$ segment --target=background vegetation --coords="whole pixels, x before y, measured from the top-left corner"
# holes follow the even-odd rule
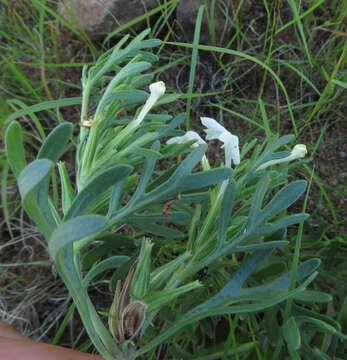
[[[1,0],[0,55],[1,68],[0,87],[0,128],[2,135],[14,112],[23,109],[23,115],[18,119],[25,129],[25,142],[34,153],[50,129],[62,121],[69,121],[78,126],[80,111],[80,80],[82,66],[92,62],[126,33],[137,34],[132,25],[143,20],[151,29],[151,36],[162,39],[162,45],[153,51],[161,58],[155,66],[156,79],[165,81],[168,91],[179,95],[179,101],[166,109],[173,115],[187,110],[189,117],[184,127],[200,131],[199,116],[212,116],[240,137],[241,146],[256,137],[260,142],[274,134],[295,134],[297,143],[305,143],[310,154],[301,167],[294,169],[292,177],[305,179],[311,184],[306,211],[312,215],[299,232],[302,260],[318,256],[322,261],[318,277],[312,287],[330,294],[333,300],[327,304],[308,304],[307,309],[318,312],[343,329],[347,324],[346,277],[346,221],[345,217],[346,177],[346,105],[347,72],[346,67],[347,37],[346,24],[347,1],[262,1],[248,13],[243,11],[244,1],[230,1],[232,12],[227,18],[233,28],[224,47],[215,44],[213,12],[215,1],[206,2],[207,21],[211,40],[209,44],[199,45],[200,27],[196,28],[194,39],[190,40],[176,21],[174,14],[178,1],[158,1],[158,10],[121,27],[104,38],[93,40],[77,25],[69,23],[56,13],[56,3],[44,0],[22,1]],[[52,268],[45,243],[20,209],[19,196],[3,150],[0,155],[2,177],[1,189],[2,231],[0,246],[0,316],[36,339],[86,350],[90,345],[65,289]],[[221,318],[188,329],[173,339],[169,352],[165,347],[159,351],[161,358],[189,358],[191,352],[201,359],[228,358],[230,349],[238,348],[234,358],[270,358],[272,337],[276,336],[276,329],[270,331],[268,321],[277,315],[269,313]],[[308,329],[305,338],[317,358],[343,358],[346,344],[325,330]],[[297,239],[289,233],[290,246],[277,259],[269,274],[282,273],[289,267]],[[113,297],[106,297],[105,278],[94,282],[94,300],[107,310]],[[223,274],[209,268],[208,273],[200,274],[210,293]],[[41,103],[42,112],[30,113],[26,108]],[[219,161],[212,147],[208,155],[211,161]],[[173,246],[178,248],[185,245],[177,241]]]

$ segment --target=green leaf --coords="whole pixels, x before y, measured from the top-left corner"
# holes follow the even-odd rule
[[[231,214],[234,204],[233,198],[236,185],[234,180],[233,180],[231,181],[230,181],[223,195],[223,200],[221,209],[218,216],[219,216],[218,225],[218,244],[221,246],[225,241],[227,236],[227,232],[228,226],[230,222],[230,218]]]
[[[273,223],[269,223],[267,222],[286,209],[302,195],[306,188],[306,181],[296,181],[282,188],[266,206],[261,210],[262,204],[270,182],[269,176],[265,175],[258,184],[256,191],[253,197],[247,223],[237,236],[232,239],[225,248],[223,252],[227,253],[232,248],[244,241],[253,237],[276,231],[287,226],[301,222],[307,219],[308,215],[306,214],[300,214],[284,217]]]
[[[298,305],[294,303],[292,313],[293,313],[295,317],[300,316],[306,316],[308,317],[317,319],[329,324],[333,327],[339,330],[341,330],[341,326],[338,321],[335,320],[331,317],[327,315],[316,312],[304,307]],[[295,297],[299,296],[299,294],[295,296]]]
[[[151,291],[148,295],[143,298],[143,301],[149,305],[147,312],[155,311],[166,305],[179,296],[185,293],[198,288],[203,285],[197,280],[177,288],[169,290],[155,291]]]
[[[51,256],[54,258],[61,249],[74,242],[82,240],[85,244],[95,239],[96,236],[101,233],[104,229],[107,223],[107,221],[105,217],[98,215],[85,215],[76,217],[61,224],[52,234],[49,240],[49,248]]]
[[[136,223],[137,221],[144,222],[158,222],[171,223],[182,224],[186,225],[190,223],[190,217],[188,213],[184,212],[174,211],[170,211],[170,218],[168,218],[168,219],[163,216],[162,212],[158,213],[154,213],[146,214],[148,213],[140,214],[133,214],[131,217],[131,222],[132,222]]]
[[[179,265],[188,260],[191,256],[191,254],[187,252],[186,252],[171,261],[166,264],[162,265],[161,267],[157,268],[151,273],[150,286],[151,291],[153,291],[157,290],[165,284],[173,273],[178,267]]]
[[[64,215],[66,215],[75,197],[75,193],[73,188],[64,162],[59,162],[58,165],[58,169],[60,177],[61,185],[61,186],[62,207]]]
[[[82,269],[85,270],[91,268],[93,264],[99,261],[104,256],[110,254],[114,250],[121,248],[119,247],[124,247],[130,251],[134,251],[135,247],[133,238],[127,237],[123,235],[115,234],[107,234],[97,239],[101,243],[94,247],[82,256]]]
[[[24,150],[22,129],[21,125],[17,122],[13,121],[7,129],[5,137],[5,142],[7,158],[13,172],[17,179],[20,173],[26,166],[25,152]]]
[[[268,241],[268,242],[253,244],[246,245],[242,246],[238,246],[233,249],[233,252],[239,252],[254,251],[259,249],[274,248],[282,247],[288,245],[288,241]]]
[[[347,82],[345,82],[335,79],[333,79],[332,82],[333,83],[343,88],[347,89]]]
[[[252,270],[258,266],[271,251],[262,250],[253,255],[247,262],[234,276],[230,283],[225,286],[217,295],[203,304],[196,307],[187,313],[183,314],[172,324],[153,340],[137,351],[137,355],[143,354],[164,341],[181,329],[186,326],[209,316],[220,315],[230,313],[246,313],[263,310],[284,301],[302,291],[313,281],[317,273],[312,274],[296,289],[289,292],[283,289],[283,278],[285,281],[284,289],[288,289],[290,280],[290,273],[277,279],[273,282],[265,286],[250,288],[240,288]],[[308,261],[299,267],[297,281],[311,271],[312,272],[320,262],[316,260],[314,261]],[[239,294],[237,297],[234,292]],[[225,289],[229,289],[228,293]]]
[[[310,290],[305,290],[305,291],[301,293],[294,297],[295,300],[300,302],[309,303],[324,303],[332,301],[332,295],[328,294],[322,292]]]
[[[16,119],[24,116],[29,114],[45,110],[48,110],[56,108],[69,106],[80,105],[82,102],[82,97],[74,97],[70,98],[66,98],[55,100],[48,101],[26,107],[11,114],[6,120],[6,125],[12,122]],[[95,103],[99,101],[101,97],[100,95],[96,96],[91,96],[89,103]]]
[[[283,332],[284,338],[286,341],[288,348],[291,351],[295,350],[294,351],[299,349],[301,344],[301,338],[299,329],[297,325],[294,317],[290,317],[287,322],[283,325]]]
[[[299,322],[307,322],[317,326],[317,328],[325,332],[330,333],[334,335],[338,332],[338,330],[329,324],[321,320],[307,316],[306,316],[300,315],[302,316],[296,316],[296,320]]]
[[[182,113],[178,115],[173,119],[171,120],[169,124],[158,129],[157,130],[158,133],[160,138],[162,137],[169,136],[172,131],[173,130],[179,126],[184,121],[186,117],[186,113]]]
[[[232,280],[226,285],[214,296],[202,304],[191,310],[189,314],[197,313],[203,311],[220,303],[235,296],[238,296],[244,283],[247,279],[265,260],[271,253],[275,249],[272,248],[268,249],[263,249],[256,252],[233,276]]]
[[[110,218],[112,218],[113,214],[118,210],[121,203],[122,197],[124,194],[124,190],[123,190],[125,183],[126,185],[127,178],[124,177],[124,178],[118,181],[112,188],[107,215]]]
[[[146,158],[151,157],[153,157],[157,159],[157,160],[162,158],[162,154],[159,152],[149,149],[142,147],[135,147],[128,153],[142,156]]]
[[[138,300],[143,300],[144,296],[148,293],[150,278],[151,270],[151,254],[152,248],[154,244],[150,241],[145,238],[142,242],[140,253],[138,257],[138,262],[131,282],[130,289],[130,293],[131,299]]]
[[[60,157],[64,152],[66,150],[66,146],[71,138],[73,129],[72,123],[65,122],[65,123],[60,124],[52,130],[45,140],[41,147],[37,156],[37,159],[46,159],[50,160],[55,163]]]
[[[31,218],[40,229],[46,239],[48,239],[52,231],[57,227],[49,205],[48,195],[49,181],[53,165],[49,160],[42,159],[40,160],[36,160],[23,169],[18,178],[18,184],[22,199],[23,207]]]
[[[176,229],[170,228],[156,224],[152,223],[137,221],[136,222],[129,219],[127,222],[137,228],[145,232],[145,233],[149,233],[158,236],[170,239],[181,239],[185,237],[184,233]]]
[[[86,289],[87,288],[91,281],[97,276],[105,271],[110,269],[114,269],[122,264],[126,262],[130,259],[128,256],[123,256],[117,255],[111,257],[104,260],[99,263],[89,271],[83,280],[83,285]]]
[[[270,220],[272,218],[280,212],[286,209],[292,204],[303,194],[306,189],[307,184],[306,181],[300,180],[291,183],[279,191],[271,201],[264,207],[262,211],[263,215],[266,220]]]
[[[256,160],[253,165],[251,169],[251,170],[255,170],[261,165],[266,162],[277,158],[278,155],[274,152],[280,147],[288,143],[294,139],[294,135],[286,135],[284,136],[283,136],[278,139],[275,136],[274,139],[268,143],[265,149],[262,154],[256,157]],[[279,158],[283,157],[284,153],[279,153]]]
[[[67,220],[73,217],[82,215],[86,213],[88,209],[97,198],[110,187],[128,176],[132,170],[132,167],[128,165],[118,165],[104,171],[91,180],[79,194],[77,195],[64,219]]]
[[[153,174],[154,168],[156,163],[157,157],[155,154],[150,153],[146,159],[144,166],[144,167],[140,180],[136,188],[136,190],[128,204],[128,206],[135,204],[138,200],[145,192],[147,185]],[[151,147],[151,148],[154,152],[158,152],[160,145],[159,141],[156,141]]]
[[[197,173],[192,174],[183,179],[177,186],[177,191],[182,192],[188,191],[192,191],[198,189],[200,189],[212,186],[227,179],[232,176],[233,170],[227,167],[212,169]]]

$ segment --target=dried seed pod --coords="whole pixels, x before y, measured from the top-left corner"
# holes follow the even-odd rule
[[[108,323],[110,331],[114,338],[121,342],[130,341],[138,335],[144,323],[146,316],[146,310],[149,306],[142,301],[134,301],[130,304],[130,288],[138,261],[137,259],[130,269],[122,288],[121,281],[118,280],[114,299],[109,312]]]
[[[120,337],[118,328],[119,326],[119,321],[118,312],[119,302],[121,290],[121,281],[119,280],[118,279],[117,283],[115,295],[109,312],[108,319],[108,323],[109,329],[111,333],[114,338],[119,340]]]
[[[146,310],[148,307],[148,305],[142,301],[134,301],[127,306],[124,310],[121,317],[121,323],[120,321],[121,327],[121,341],[130,341],[136,337],[139,333],[144,323],[146,316]]]

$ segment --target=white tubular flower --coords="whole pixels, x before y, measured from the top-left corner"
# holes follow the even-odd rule
[[[184,134],[186,135],[170,138],[172,139],[167,140],[166,144],[175,144],[173,143],[181,144],[194,140],[196,140],[197,141],[190,146],[194,148],[202,144],[206,144],[206,142],[201,138],[199,134],[193,131],[188,131]]]
[[[201,122],[207,129],[203,130],[207,133],[206,140],[218,139],[224,143],[222,148],[225,148],[225,160],[226,166],[231,167],[231,161],[235,165],[239,165],[240,161],[239,140],[237,136],[232,134],[221,125],[215,120],[211,118],[205,117],[201,117]]]
[[[149,87],[150,91],[150,95],[137,118],[135,119],[134,124],[136,127],[141,124],[141,123],[147,114],[158,100],[165,92],[166,88],[164,82],[160,81],[158,82],[152,83]]]
[[[307,153],[307,149],[305,145],[303,144],[297,144],[293,149],[290,154],[290,155],[284,158],[280,159],[271,160],[259,166],[256,170],[256,171],[263,170],[268,167],[275,164],[292,161],[293,160],[305,157]]]
[[[193,140],[197,141],[191,145],[192,148],[196,148],[200,145],[205,144],[207,143],[201,138],[199,134],[193,131],[187,131],[185,135],[171,138],[172,139],[167,140],[166,144],[170,145],[171,144],[177,143],[178,144],[182,144]],[[206,156],[204,154],[201,160],[201,163],[204,170],[208,170],[210,169],[210,165]]]

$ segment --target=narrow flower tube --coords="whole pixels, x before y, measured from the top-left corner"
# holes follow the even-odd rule
[[[122,147],[130,138],[133,133],[134,133],[145,117],[154,105],[158,100],[165,92],[166,88],[165,87],[165,83],[161,81],[153,83],[149,86],[150,91],[150,95],[147,99],[145,103],[138,116],[125,127],[116,137],[113,142],[115,144],[115,148],[118,149]]]
[[[160,81],[158,82],[152,83],[149,87],[150,91],[150,95],[137,118],[134,120],[134,124],[136,127],[141,124],[141,123],[147,114],[158,100],[165,92],[166,88],[164,82]]]
[[[280,159],[271,160],[259,166],[256,170],[256,171],[263,170],[269,166],[285,162],[293,161],[294,160],[305,157],[307,153],[307,149],[305,145],[303,144],[297,144],[293,149],[290,154],[290,155],[284,158]]]
[[[206,142],[201,138],[199,134],[193,131],[187,131],[184,136],[179,136],[171,138],[165,142],[169,145],[174,143],[181,144],[194,140],[196,140],[197,141],[190,146],[192,147],[197,147],[202,144],[206,144]]]
[[[195,140],[197,140],[190,147],[195,148],[199,146],[199,145],[206,144],[206,142],[201,138],[199,134],[193,131],[187,131],[184,136],[179,136],[171,138],[165,143],[169,145],[175,143],[179,144],[183,144],[190,141]],[[202,159],[201,158],[201,163],[204,170],[209,170],[210,166],[208,160],[205,155],[204,155]]]
[[[225,148],[225,162],[226,166],[231,167],[233,161],[234,165],[239,165],[240,161],[239,140],[237,136],[232,134],[221,125],[215,120],[211,118],[207,117],[201,117],[201,123],[207,128],[203,130],[206,132],[206,140],[210,140],[217,139],[223,142],[222,148]]]

